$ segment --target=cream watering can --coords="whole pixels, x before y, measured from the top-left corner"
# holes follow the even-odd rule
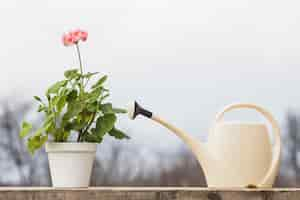
[[[252,104],[243,103],[239,104],[233,104],[226,107],[221,112],[216,115],[214,125],[211,129],[209,134],[207,143],[203,143],[198,141],[188,134],[165,121],[162,118],[143,108],[134,101],[134,104],[128,111],[130,119],[134,119],[138,115],[142,115],[151,119],[162,125],[171,131],[184,141],[190,148],[196,157],[202,168],[205,176],[208,187],[272,187],[278,172],[280,161],[281,147],[280,130],[276,121],[270,113],[262,107]],[[273,136],[273,150],[266,125],[264,123],[252,122],[224,122],[223,117],[225,113],[234,109],[243,109],[241,108],[253,109],[262,114],[270,123],[272,127]]]

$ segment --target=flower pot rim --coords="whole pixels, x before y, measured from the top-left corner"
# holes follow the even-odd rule
[[[97,143],[79,142],[47,142],[45,146],[45,149],[47,153],[56,152],[62,152],[60,153],[66,152],[70,153],[75,152],[73,153],[80,152],[96,152],[97,147]]]

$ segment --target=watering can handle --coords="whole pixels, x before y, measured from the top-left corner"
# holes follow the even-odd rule
[[[271,165],[265,176],[259,184],[255,184],[255,186],[260,187],[271,187],[276,177],[277,172],[278,172],[281,154],[281,145],[280,130],[279,126],[277,122],[271,114],[270,112],[263,108],[257,105],[248,103],[239,103],[237,104],[232,104],[225,107],[221,112],[216,115],[215,122],[218,122],[222,120],[225,113],[226,112],[236,109],[244,108],[253,109],[264,115],[265,118],[271,123],[272,127],[272,131],[274,135],[273,160],[272,158],[272,160]]]

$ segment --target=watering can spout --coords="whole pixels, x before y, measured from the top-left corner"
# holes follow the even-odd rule
[[[152,119],[168,129],[173,133],[179,137],[190,149],[197,159],[201,166],[205,175],[211,168],[211,166],[217,166],[213,163],[214,161],[213,157],[210,153],[209,149],[208,149],[206,144],[196,139],[192,136],[168,123],[161,118],[153,114]]]
[[[207,147],[205,143],[200,142],[196,139],[190,135],[183,131],[177,128],[171,124],[167,122],[160,117],[147,110],[142,107],[136,102],[133,103],[128,110],[129,118],[134,119],[139,115],[141,115],[150,119],[160,124],[169,130],[176,135],[189,147],[192,152],[196,157],[202,168],[204,172],[204,174],[207,174],[208,170],[210,170],[213,168],[210,166],[216,166],[217,163],[213,164],[214,160]]]

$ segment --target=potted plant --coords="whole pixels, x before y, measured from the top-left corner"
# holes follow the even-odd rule
[[[63,44],[66,46],[75,46],[79,62],[79,69],[71,69],[64,72],[64,79],[57,82],[48,88],[45,95],[45,100],[35,95],[34,98],[39,103],[38,112],[44,113],[45,117],[41,127],[36,130],[33,134],[29,134],[32,129],[32,125],[25,121],[22,124],[20,135],[22,138],[27,137],[27,149],[32,155],[38,149],[45,145],[48,156],[53,187],[87,187],[89,183],[92,167],[96,152],[96,145],[102,142],[104,136],[107,134],[118,139],[128,139],[129,137],[114,126],[117,119],[116,114],[127,112],[123,109],[115,108],[106,100],[109,95],[109,90],[103,86],[108,77],[104,75],[94,82],[90,80],[100,73],[97,72],[93,73],[90,72],[84,73],[80,51],[79,47],[79,43],[87,40],[88,34],[86,31],[76,30],[63,35]]]

